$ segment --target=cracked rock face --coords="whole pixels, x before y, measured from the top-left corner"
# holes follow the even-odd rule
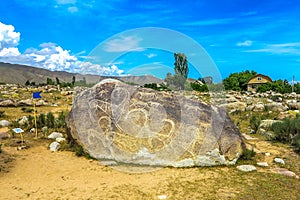
[[[143,165],[185,167],[196,166],[209,166],[227,164],[231,164],[235,162],[242,151],[244,144],[241,136],[238,130],[223,109],[167,92],[159,92],[151,89],[134,87],[111,79],[102,81],[92,88],[85,90],[76,97],[71,111],[68,117],[68,121],[69,135],[87,151],[93,157],[99,159],[109,159],[121,163],[129,163]]]

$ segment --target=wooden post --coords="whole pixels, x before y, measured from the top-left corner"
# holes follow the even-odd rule
[[[35,139],[38,139],[37,125],[37,120],[36,117],[37,119],[36,112],[36,105],[34,101],[34,116],[35,130]]]

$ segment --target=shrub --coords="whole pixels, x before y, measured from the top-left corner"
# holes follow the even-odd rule
[[[297,152],[300,152],[300,118],[298,114],[296,117],[297,118],[292,119],[288,118],[283,119],[283,121],[272,124],[271,129],[274,133],[273,140],[288,144],[289,144],[295,147]]]
[[[55,127],[60,128],[66,127],[66,122],[65,117],[66,119],[66,114],[64,112],[60,112],[57,119],[55,121]]]
[[[245,160],[252,160],[252,159],[256,154],[256,153],[253,149],[251,150],[247,149],[243,149],[242,156],[241,154],[240,159]]]
[[[250,122],[250,126],[255,132],[256,134],[258,130],[261,123],[261,118],[255,115],[253,115],[252,117],[251,115]]]
[[[0,144],[0,153],[2,153],[2,144]]]
[[[34,110],[35,109],[23,107],[22,106],[21,111],[27,113],[32,113]]]
[[[52,112],[48,112],[46,116],[46,126],[49,128],[54,128],[55,122],[55,118]]]
[[[4,109],[3,112],[1,109],[0,111],[0,117],[4,117],[5,116],[4,112],[5,113]]]
[[[197,83],[192,83],[190,84],[192,89],[199,92],[208,92],[209,91],[207,85],[206,84],[200,85]]]

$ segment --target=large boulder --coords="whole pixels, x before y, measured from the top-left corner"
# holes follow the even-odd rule
[[[141,165],[170,166],[179,167],[202,166],[207,166],[225,164],[233,164],[242,152],[244,145],[240,132],[229,118],[225,110],[217,107],[213,106],[169,92],[160,92],[150,89],[131,86],[116,80],[111,79],[107,80],[103,80],[92,88],[86,90],[76,96],[74,103],[68,118],[69,137],[82,146],[86,152],[96,159],[108,159],[123,163],[129,163]]]

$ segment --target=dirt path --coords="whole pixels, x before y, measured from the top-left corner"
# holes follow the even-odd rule
[[[265,187],[259,185],[261,181],[278,181],[282,184],[281,178],[274,177],[268,173],[252,173],[247,174],[237,171],[235,167],[190,168],[183,169],[165,168],[148,173],[130,174],[100,165],[98,161],[92,160],[88,160],[82,157],[78,158],[71,152],[64,151],[52,153],[47,149],[47,143],[35,146],[28,149],[19,151],[12,147],[3,147],[4,151],[1,155],[2,162],[14,155],[12,161],[5,164],[12,167],[7,168],[8,172],[0,171],[0,199],[110,199],[218,199],[226,199],[239,198],[244,199],[243,194],[256,195],[248,188],[258,187],[263,191]],[[299,180],[295,180],[283,177],[286,182],[279,188],[281,193],[282,187],[290,188],[291,183],[296,187],[300,187]],[[266,185],[266,191],[268,192],[270,186]],[[285,195],[291,195],[289,190]],[[252,197],[259,200],[259,197]],[[274,182],[275,186],[279,183]]]

